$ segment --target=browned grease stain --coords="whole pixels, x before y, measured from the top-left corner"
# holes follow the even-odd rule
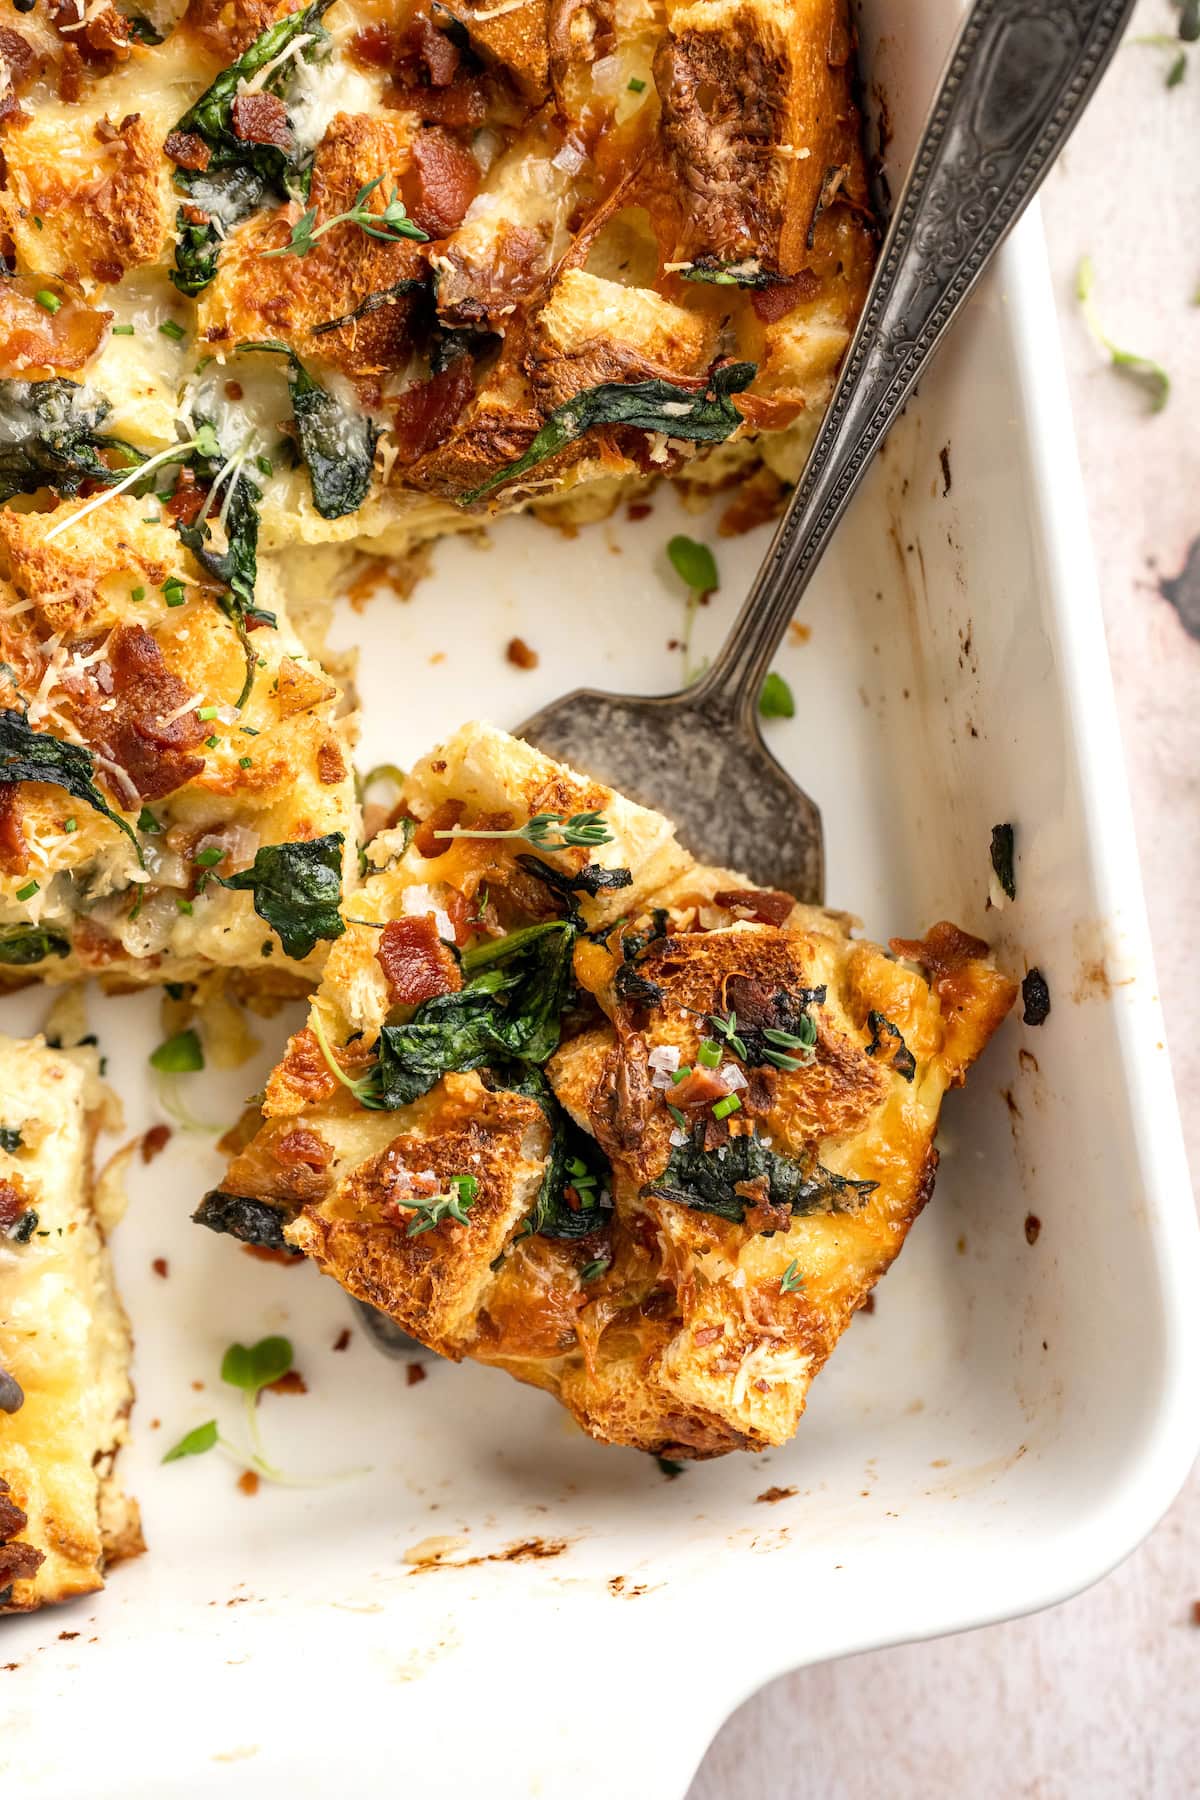
[[[756,1496],[756,1503],[774,1504],[778,1502],[795,1496],[799,1491],[796,1487],[771,1486]]]
[[[1026,1216],[1024,1227],[1027,1243],[1032,1247],[1037,1241],[1042,1228],[1041,1220],[1035,1214],[1031,1213]]]
[[[1018,1060],[1020,1068],[1024,1071],[1036,1073],[1040,1072],[1037,1057],[1032,1051],[1022,1047],[1018,1052]]]
[[[514,1564],[553,1559],[565,1553],[570,1543],[565,1539],[530,1538],[513,1543],[500,1551],[468,1558],[444,1558],[436,1554],[415,1564],[410,1571],[415,1575],[434,1569],[462,1569],[492,1563]]]
[[[615,1597],[633,1598],[640,1597],[648,1591],[648,1586],[645,1582],[627,1586],[627,1578],[621,1575],[610,1578],[607,1584],[609,1592]]]
[[[950,460],[950,446],[948,442],[939,452],[939,460],[941,468],[943,485],[942,490],[943,497],[948,497],[952,487],[952,474]]]
[[[808,643],[812,636],[812,629],[810,625],[800,621],[794,620],[789,623],[788,632],[793,642],[800,645]]]

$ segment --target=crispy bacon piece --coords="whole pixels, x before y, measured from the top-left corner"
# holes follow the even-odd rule
[[[24,874],[28,868],[28,849],[22,825],[22,807],[19,783],[5,782],[0,784],[0,871],[7,875]]]
[[[172,1128],[163,1122],[149,1128],[142,1136],[140,1148],[141,1157],[144,1164],[149,1164],[164,1150],[172,1135]]]
[[[165,154],[180,167],[193,171],[202,171],[208,168],[211,158],[211,149],[201,137],[192,133],[173,131],[167,135],[163,145]]]
[[[461,51],[446,34],[437,28],[426,14],[420,14],[413,22],[407,37],[407,45],[417,61],[422,65],[431,86],[435,88],[446,88],[452,83],[458,71],[461,59]]]
[[[439,937],[432,914],[424,914],[391,921],[384,928],[376,953],[377,959],[388,983],[389,996],[393,1004],[412,1006],[441,994],[461,991],[462,981],[457,959]]]
[[[0,26],[0,55],[8,72],[9,80],[0,102],[0,123],[19,111],[19,96],[34,70],[38,60],[37,54],[24,37],[8,27]]]
[[[129,60],[133,42],[127,18],[115,5],[109,4],[89,13],[83,0],[51,0],[49,9],[51,21],[67,45],[75,50],[81,61],[94,67],[115,61]]]
[[[277,96],[264,92],[237,94],[233,101],[231,115],[233,132],[241,141],[271,146],[287,152],[293,147],[293,138],[284,104]]]
[[[44,1560],[44,1553],[28,1542],[20,1541],[3,1541],[17,1531],[25,1528],[27,1521],[24,1511],[0,1494],[0,1589],[0,1594],[17,1580],[26,1580],[34,1576]],[[5,1495],[9,1492],[7,1484],[0,1480]]]
[[[717,906],[733,910],[747,911],[757,921],[778,927],[784,923],[796,903],[793,897],[777,890],[759,889],[731,889],[718,891],[713,897],[713,903]]]
[[[204,769],[204,759],[191,753],[206,735],[195,709],[165,723],[191,691],[166,665],[156,640],[143,627],[121,625],[112,632],[107,643],[105,659],[111,672],[111,695],[94,679],[64,679],[77,725],[88,742],[126,770],[143,800],[159,799],[181,787]],[[99,639],[81,641],[76,647],[86,653],[97,647]],[[111,710],[101,710],[109,701],[116,701]]]
[[[274,1145],[274,1154],[277,1161],[284,1165],[301,1165],[320,1172],[328,1167],[333,1157],[333,1149],[316,1131],[298,1126],[279,1139]]]
[[[193,523],[203,508],[208,490],[199,486],[193,470],[188,466],[180,470],[172,496],[166,503],[164,510],[167,516],[178,523],[189,525]]]
[[[727,1084],[716,1071],[696,1065],[683,1080],[666,1091],[671,1103],[679,1107],[704,1106],[727,1096],[730,1090]]]
[[[0,1180],[0,1232],[7,1232],[29,1208],[29,1198],[18,1178],[14,1180]]]
[[[433,239],[445,237],[459,226],[478,189],[481,178],[479,166],[469,150],[439,125],[422,128],[414,138],[411,151],[412,167],[404,181],[410,216]]]
[[[811,269],[804,269],[790,279],[773,282],[764,287],[753,289],[751,303],[757,318],[765,324],[771,324],[786,316],[802,303],[815,298],[820,291],[820,280]]]
[[[399,463],[407,464],[417,460],[446,437],[474,392],[474,373],[472,359],[465,355],[457,358],[445,369],[425,382],[414,385],[399,396],[393,416],[393,433]]]
[[[450,846],[450,840],[438,837],[438,832],[447,830],[460,821],[464,808],[463,802],[453,800],[446,800],[438,805],[430,815],[417,828],[413,837],[413,843],[421,857],[430,858],[441,856]]]
[[[485,81],[479,76],[462,74],[446,87],[398,84],[386,90],[382,98],[383,104],[395,110],[418,113],[424,123],[456,129],[476,128],[485,121],[489,108],[489,93]]]

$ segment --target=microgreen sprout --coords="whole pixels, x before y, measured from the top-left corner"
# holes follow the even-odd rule
[[[352,1093],[360,1105],[370,1109],[378,1109],[379,1104],[373,1093],[373,1081],[371,1075],[356,1079],[346,1074],[336,1059],[327,1039],[319,1008],[314,1006],[310,1015],[310,1028],[331,1074]]]
[[[339,223],[355,224],[371,237],[387,242],[409,239],[421,242],[428,241],[428,235],[410,219],[396,188],[382,211],[373,211],[366,203],[385,178],[382,174],[360,187],[350,208],[316,225],[317,208],[309,208],[292,228],[288,243],[261,253],[265,257],[277,257],[293,254],[304,257],[313,249],[318,239]]]
[[[1077,267],[1076,294],[1087,326],[1097,344],[1107,355],[1113,368],[1122,375],[1138,383],[1149,398],[1151,412],[1159,412],[1166,406],[1170,391],[1170,379],[1165,369],[1152,359],[1119,348],[1104,331],[1093,298],[1095,278],[1091,257],[1085,256]]]
[[[457,825],[448,829],[435,831],[433,835],[438,838],[508,839],[526,841],[539,850],[554,851],[577,847],[595,847],[615,842],[602,812],[593,811],[572,815],[569,819],[555,812],[543,812],[532,817],[525,826],[506,830],[465,828]],[[556,827],[559,834],[556,840],[553,834]]]
[[[691,661],[691,641],[696,610],[702,599],[719,586],[719,576],[714,557],[709,547],[680,533],[670,539],[667,546],[667,555],[673,569],[688,589],[681,646],[683,658],[683,678],[685,686],[696,680],[703,671],[703,664],[693,668]]]
[[[163,1457],[164,1463],[203,1454],[218,1446],[233,1462],[277,1484],[300,1487],[324,1485],[326,1480],[340,1477],[307,1479],[288,1475],[269,1460],[265,1453],[258,1418],[258,1400],[263,1389],[278,1381],[294,1367],[294,1352],[289,1340],[281,1336],[268,1336],[249,1346],[234,1342],[225,1352],[220,1369],[223,1382],[241,1391],[251,1446],[249,1453],[222,1436],[215,1419],[203,1423],[184,1435]],[[344,1475],[359,1474],[365,1470],[348,1470]]]
[[[140,463],[118,483],[104,489],[85,503],[82,507],[59,520],[45,535],[44,542],[50,542],[69,526],[74,525],[114,497],[140,481],[158,467],[186,460],[190,452],[194,451],[207,458],[220,454],[214,427],[206,423],[201,425],[193,437],[173,445]]]

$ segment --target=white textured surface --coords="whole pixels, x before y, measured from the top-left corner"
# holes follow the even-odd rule
[[[1200,1039],[1194,952],[1200,917],[1200,648],[1156,589],[1159,576],[1177,576],[1200,529],[1200,307],[1200,251],[1194,225],[1200,206],[1200,45],[1191,52],[1187,78],[1170,93],[1162,85],[1168,54],[1127,44],[1045,191],[1043,203],[1133,798],[1157,963],[1193,1172],[1200,1168]],[[1190,1616],[1200,1592],[1200,1477],[1195,1476],[1158,1531],[1108,1580],[1078,1599],[1043,1615],[970,1635],[874,1654],[785,1677],[748,1702],[721,1732],[696,1779],[690,1800],[922,1800],[1034,1796],[1041,1800],[1172,1800],[1197,1790],[1195,1747],[1200,1738],[1200,1633]],[[1167,364],[1174,388],[1166,411],[1149,417],[1139,392],[1104,369],[1081,327],[1073,297],[1074,270],[1082,253],[1093,256],[1102,318],[1115,341]],[[1133,33],[1169,31],[1176,16],[1164,0],[1144,0]]]

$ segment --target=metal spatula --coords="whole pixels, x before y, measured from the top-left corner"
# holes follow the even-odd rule
[[[934,354],[955,315],[1058,154],[1119,42],[1133,0],[975,0],[955,44],[884,243],[866,306],[801,481],[727,642],[710,669],[691,688],[658,697],[630,697],[579,688],[527,720],[517,735],[672,818],[692,853],[814,902],[824,899],[822,829],[818,806],[777,763],[759,736],[757,702],[765,675],[830,536],[890,426]]]

